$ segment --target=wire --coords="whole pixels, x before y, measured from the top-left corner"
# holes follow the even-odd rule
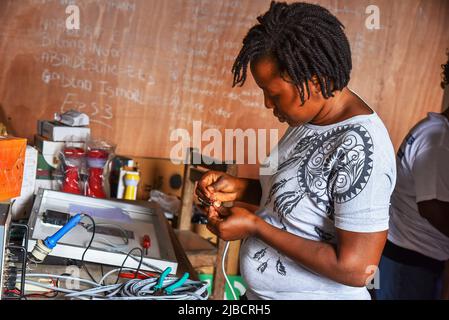
[[[96,225],[104,225],[116,227],[117,229],[121,230],[124,236],[124,240],[125,244],[129,244],[129,238],[127,233],[125,229],[120,226],[113,224],[109,224],[105,223],[101,224],[96,224],[93,218],[86,214],[82,214],[88,217],[92,222],[92,236],[90,242],[83,254],[81,262],[86,271],[91,279],[96,282],[96,281],[90,273],[86,266],[84,262],[84,256],[87,251],[91,246],[95,236],[95,229]],[[113,243],[105,238],[101,237],[102,240],[104,240],[111,245],[112,248],[116,249],[116,251],[127,255],[122,266],[123,267],[128,257],[132,258],[133,260],[138,261],[135,257],[126,253],[126,251],[120,250],[124,247]],[[161,273],[162,271],[161,269],[153,265],[143,261],[143,256],[144,254],[142,249],[136,247],[136,248],[131,249],[130,253],[137,248],[137,249],[141,250],[141,255],[139,263],[138,270],[140,269],[141,265],[143,265]],[[83,226],[88,230],[90,229],[90,225]]]
[[[104,275],[103,275],[99,283],[95,280],[88,270],[84,260],[86,252],[91,246],[94,240],[95,234],[95,220],[90,216],[83,213],[83,217],[88,217],[92,222],[92,236],[88,244],[81,257],[81,263],[92,280],[92,281],[85,279],[71,276],[46,274],[25,274],[25,283],[48,289],[53,291],[53,293],[61,292],[65,294],[65,297],[86,300],[192,300],[206,300],[208,297],[208,283],[204,281],[195,281],[187,279],[181,286],[173,290],[172,294],[168,295],[163,295],[155,294],[158,290],[152,289],[159,281],[159,277],[148,277],[148,275],[140,270],[142,265],[147,265],[155,269],[162,270],[143,261],[144,251],[139,247],[135,247],[128,252],[120,268],[112,270]],[[65,279],[76,280],[91,288],[81,290],[75,290],[59,287],[59,279]],[[131,254],[136,250],[140,251],[140,260],[137,269],[133,268],[124,267],[128,258],[138,259]],[[134,278],[119,284],[118,281],[121,271],[126,270],[135,270]],[[46,277],[52,279],[53,286],[28,279],[38,277]],[[118,271],[118,273],[115,283],[108,285],[103,284],[108,276]],[[174,283],[180,278],[172,277],[165,277],[161,283],[164,287]],[[139,273],[147,276],[147,279],[136,279]],[[53,278],[57,279],[56,285]],[[44,296],[50,298],[50,296],[46,295]]]
[[[23,295],[28,298],[29,297],[43,297],[52,299],[58,296],[59,292],[56,290],[51,290],[51,291],[43,293],[39,293],[27,294]],[[51,279],[53,286],[59,288],[59,279],[56,280],[56,281],[53,279]]]
[[[117,284],[119,279],[119,275],[125,264],[127,259],[128,259],[133,251],[138,250],[140,251],[141,258],[140,259],[139,266],[138,264],[137,270],[135,273],[135,277],[136,277],[138,272],[139,272],[141,265],[142,265],[143,257],[144,254],[142,249],[138,247],[134,247],[136,248],[131,249],[127,254],[121,266],[115,282],[115,284]]]
[[[105,274],[102,278],[99,283],[102,285],[107,277],[108,277],[112,274],[118,271],[120,271],[119,274],[123,271],[125,270],[134,271],[137,269],[133,268],[125,268],[119,269],[121,268],[118,268],[111,270]],[[141,274],[147,276],[147,274],[145,272],[141,271],[137,272]]]
[[[61,279],[72,280],[76,280],[91,286],[100,286],[98,283],[85,279],[77,277],[71,276],[57,275],[53,274],[37,273],[28,274],[27,272],[26,277],[37,278],[52,278]]]
[[[151,264],[144,261],[141,261],[141,264],[152,269],[153,270],[157,271],[158,272],[162,272],[163,270],[156,266]],[[129,257],[133,259],[133,260],[138,261],[136,257],[132,256]],[[120,251],[122,253],[126,254],[126,252]]]
[[[89,271],[86,265],[84,260],[85,256],[86,253],[91,246],[95,236],[95,228],[96,228],[94,219],[89,215],[85,213],[83,213],[83,217],[86,217],[91,220],[92,224],[92,235],[88,245],[84,251],[81,258],[81,262],[82,266],[86,271],[90,278],[95,282],[97,281],[95,279]]]
[[[158,277],[152,277],[145,279],[132,279],[124,283],[107,285],[100,285],[85,279],[67,276],[63,276],[47,274],[31,274],[26,277],[44,277],[62,279],[74,279],[92,287],[82,290],[75,290],[58,287],[27,279],[26,283],[56,291],[65,293],[66,298],[86,300],[178,300],[206,300],[208,297],[208,283],[204,281],[198,281],[188,280],[180,287],[174,290],[171,295],[154,295],[155,291],[153,288],[158,282]],[[166,277],[163,281],[163,287],[167,286],[179,280],[177,277]],[[121,269],[114,269],[109,272],[102,278],[102,283],[108,276]]]
[[[233,296],[234,300],[238,300],[234,289],[232,286],[228,277],[225,270],[225,261],[230,244],[230,241],[227,241],[224,249],[222,261],[222,268],[223,274],[228,285],[230,289]]]

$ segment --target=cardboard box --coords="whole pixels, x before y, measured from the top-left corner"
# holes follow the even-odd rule
[[[40,152],[43,158],[48,165],[56,169],[59,163],[59,155],[63,150],[66,145],[71,145],[69,146],[84,148],[86,143],[82,142],[68,142],[52,141],[40,135],[34,135],[34,143],[37,148]]]
[[[38,134],[50,140],[55,141],[62,142],[66,141],[81,142],[85,142],[89,139],[91,131],[89,127],[75,127],[67,126],[55,121],[38,120]]]
[[[15,198],[14,206],[13,204],[12,209],[12,215],[14,219],[19,219],[27,216],[30,212],[33,202],[33,197],[35,188],[36,174],[38,153],[37,149],[31,146],[26,146],[25,159],[23,178],[21,192],[20,197]]]
[[[22,184],[26,147],[27,140],[23,138],[7,137],[0,137],[0,201],[13,198],[20,196]]]

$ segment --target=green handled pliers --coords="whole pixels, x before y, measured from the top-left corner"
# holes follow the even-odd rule
[[[170,295],[172,294],[174,290],[182,286],[186,281],[189,277],[189,273],[184,273],[182,277],[175,282],[164,288],[163,289],[163,284],[165,279],[170,273],[172,269],[169,267],[167,267],[160,276],[157,283],[154,287],[154,290],[153,295]]]

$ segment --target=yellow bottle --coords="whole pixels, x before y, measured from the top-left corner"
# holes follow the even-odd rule
[[[138,184],[140,179],[139,172],[127,172],[124,177],[125,183],[125,190],[124,199],[131,200],[136,200],[137,196],[137,186]]]

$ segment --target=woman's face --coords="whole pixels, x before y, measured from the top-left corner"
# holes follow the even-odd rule
[[[302,124],[311,122],[321,110],[325,101],[318,87],[309,80],[310,96],[307,100],[307,90],[304,84],[305,102],[303,105],[298,91],[294,85],[286,80],[291,80],[288,76],[281,77],[276,63],[273,58],[267,56],[258,59],[251,64],[251,72],[258,86],[263,90],[265,106],[269,109],[273,109],[274,116],[278,118],[280,122],[286,122],[291,126],[297,126]]]

